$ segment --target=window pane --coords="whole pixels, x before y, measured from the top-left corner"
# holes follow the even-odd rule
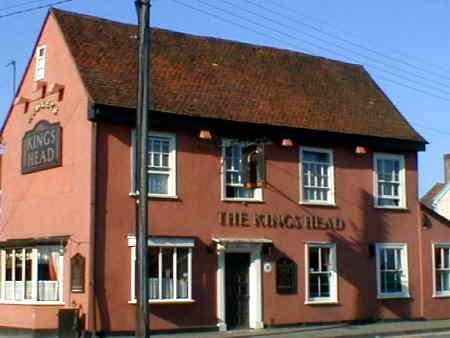
[[[328,153],[318,152],[307,151],[303,151],[303,161],[313,162],[328,163],[329,163],[329,155]]]
[[[149,298],[152,299],[159,299],[159,258],[158,259],[159,248],[153,247],[149,247],[148,249],[149,261]]]
[[[319,277],[320,277],[319,282],[320,280],[320,297],[330,297],[330,275],[328,274],[320,274]]]
[[[23,250],[21,249],[16,249],[15,252],[15,278],[14,295],[15,295],[14,299],[17,300],[22,300],[23,298],[24,275],[23,273],[24,259]]]
[[[168,177],[170,177],[166,174],[150,174],[149,177],[149,193],[158,194],[168,194]]]
[[[5,299],[9,300],[13,300],[14,298],[14,292],[13,271],[13,251],[11,250],[6,250],[6,262],[5,289]]]
[[[33,287],[32,274],[32,260],[33,256],[32,253],[32,249],[29,248],[25,250],[25,299],[32,299],[32,291]]]
[[[321,271],[330,271],[331,269],[331,262],[330,249],[328,248],[321,248]]]
[[[161,248],[162,254],[162,273],[163,277],[162,282],[162,299],[173,299],[173,248]]]
[[[309,271],[319,271],[319,248],[315,247],[309,249]]]
[[[450,268],[450,255],[449,248],[442,248],[443,254],[443,267],[447,269]]]
[[[309,277],[309,294],[311,298],[316,298],[320,296],[319,285],[319,275],[317,274],[310,274]]]
[[[189,281],[188,270],[188,257],[189,249],[185,248],[178,248],[177,251],[177,298],[185,299],[188,298],[188,285]]]
[[[59,300],[59,258],[60,256],[59,251],[59,247],[55,246],[44,246],[42,247],[38,247],[37,253],[38,275],[38,300],[43,301],[55,301]]]

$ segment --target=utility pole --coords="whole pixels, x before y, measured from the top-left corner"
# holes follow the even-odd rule
[[[13,70],[13,97],[15,97],[16,91],[16,62],[17,61],[13,60],[4,67],[7,67],[12,66]]]
[[[136,120],[137,129],[136,178],[137,178],[138,196],[136,210],[136,293],[137,300],[136,315],[136,330],[135,334],[136,338],[149,338],[149,309],[148,262],[148,180],[147,168],[148,166],[147,147],[149,124],[150,97],[149,93],[150,85],[149,81],[150,63],[150,0],[136,0],[135,2],[138,13],[139,28],[138,39],[138,96]]]

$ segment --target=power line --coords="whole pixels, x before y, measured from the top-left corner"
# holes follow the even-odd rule
[[[34,7],[22,10],[9,13],[8,14],[0,15],[0,19],[25,13],[41,9],[50,7],[61,4],[73,1],[74,0],[63,0],[59,1],[51,3],[44,5]]]
[[[359,55],[359,56],[384,65],[406,74],[413,76],[414,78],[388,70],[382,68],[376,65],[366,63],[366,65],[378,70],[414,83],[440,92],[446,95],[450,95],[450,92],[444,90],[437,86],[420,82],[415,79],[416,78],[439,84],[439,85],[450,88],[450,86],[441,82],[431,80],[425,77],[398,67],[383,62],[358,52],[351,50],[340,45],[304,32],[298,30],[294,27],[284,24],[284,23],[242,7],[237,6],[236,4],[226,0],[222,0],[222,2],[226,3],[242,11],[249,13],[254,16],[258,17],[282,27],[287,28],[293,31],[307,36],[311,38],[333,46],[342,50]],[[265,26],[255,22],[247,18],[217,6],[212,5],[207,2],[200,0],[196,0],[205,5],[225,13],[229,15],[237,17],[242,20],[245,20],[253,24],[262,26],[263,28],[272,30],[279,34],[285,35],[291,38],[313,46],[313,47],[318,48],[337,55],[346,59],[350,59],[354,62],[361,63],[361,61],[352,57],[333,50],[326,47],[320,46],[312,42],[294,36],[282,31],[277,30],[272,27]]]
[[[50,0],[31,0],[33,1],[29,1],[20,3],[13,5],[12,5],[5,7],[0,8],[0,11],[12,9],[20,7],[27,5],[28,5],[40,2],[48,1]]]

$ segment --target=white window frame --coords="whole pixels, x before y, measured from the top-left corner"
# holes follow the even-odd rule
[[[433,291],[433,297],[439,298],[440,297],[450,297],[450,290],[444,291],[437,291],[437,286],[436,275],[437,273],[435,255],[435,249],[437,249],[446,248],[450,250],[450,243],[433,243],[432,246],[432,271]],[[447,268],[446,270],[450,270],[450,269]]]
[[[306,242],[305,245],[305,304],[334,304],[338,303],[338,293],[337,252],[335,243],[321,242]],[[331,266],[330,287],[330,297],[310,297],[309,280],[309,248],[326,248],[330,249],[331,260],[332,268]]]
[[[409,287],[408,257],[407,243],[375,243],[376,265],[377,289],[377,299],[402,298],[410,298]],[[401,250],[402,268],[403,266],[401,279],[402,291],[400,292],[381,292],[381,270],[380,272],[381,263],[379,257],[381,249],[400,249]]]
[[[374,153],[373,158],[374,188],[373,187],[374,195],[374,204],[375,208],[386,209],[403,209],[407,208],[406,197],[406,183],[405,160],[405,156],[397,154]],[[377,166],[377,160],[382,159],[394,160],[399,161],[399,206],[387,206],[379,205],[378,177]]]
[[[38,247],[30,246],[22,246],[24,247],[1,248],[0,251],[1,267],[0,276],[1,280],[0,299],[0,304],[35,305],[64,305],[64,256],[60,254],[58,258],[58,274],[59,278],[58,280],[59,288],[58,301],[47,301],[37,300],[38,276],[38,266],[37,262],[38,252]],[[6,276],[6,250],[12,250],[14,251],[21,250],[24,255],[26,249],[32,249],[32,295],[31,299],[25,299],[25,283],[23,283],[22,298],[21,300],[10,300],[5,298],[5,294],[6,290],[5,286]],[[25,264],[22,265],[22,274],[25,274]],[[13,257],[13,266],[15,265],[15,254]],[[13,271],[15,270],[14,266]]]
[[[254,191],[254,198],[232,197],[226,197],[226,168],[225,161],[226,155],[225,151],[226,147],[231,145],[234,143],[239,143],[245,147],[246,143],[231,139],[225,139],[222,139],[222,146],[221,169],[221,195],[222,201],[234,201],[257,202],[263,202],[263,188],[257,188],[253,189]]]
[[[190,238],[148,238],[148,247],[169,248],[175,249],[173,255],[173,276],[177,276],[177,264],[176,258],[177,253],[176,249],[181,248],[189,248],[188,257],[188,298],[177,298],[177,279],[173,278],[174,282],[173,289],[174,298],[170,299],[162,298],[162,268],[159,269],[159,299],[149,299],[149,303],[157,304],[160,303],[193,303],[194,301],[192,297],[192,261],[193,249],[195,245],[195,240]],[[128,236],[128,245],[130,248],[131,279],[130,290],[131,295],[129,303],[132,304],[136,304],[136,271],[135,267],[136,255],[136,236]],[[158,259],[160,267],[162,264],[162,256],[160,250]]]
[[[169,160],[170,172],[165,172],[169,174],[168,181],[168,194],[159,194],[148,192],[149,197],[177,199],[177,186],[176,182],[177,178],[176,141],[176,133],[149,131],[148,137],[165,138],[169,139]],[[137,144],[136,130],[132,130],[131,137],[132,142],[131,151],[131,191],[130,196],[136,196],[139,194],[138,189],[136,185],[135,175],[136,157],[135,159],[136,152],[135,152]],[[150,174],[152,170],[148,170],[148,174]]]
[[[35,81],[44,80],[45,78],[46,73],[47,55],[47,47],[46,45],[42,45],[37,47],[35,57],[35,74],[34,79]],[[39,55],[42,50],[44,52],[43,56],[39,56]]]

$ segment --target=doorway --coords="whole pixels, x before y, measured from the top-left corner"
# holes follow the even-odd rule
[[[225,259],[226,298],[226,311],[227,325],[229,329],[236,329],[249,328],[249,312],[250,286],[249,279],[250,257],[250,253],[227,253]]]

